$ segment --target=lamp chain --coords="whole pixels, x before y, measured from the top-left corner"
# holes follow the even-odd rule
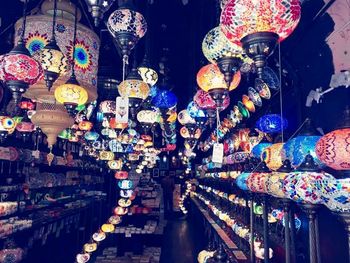
[[[283,123],[284,125],[283,116],[283,101],[282,84],[282,73],[281,56],[281,45],[280,42],[278,46],[279,48],[279,78],[280,98],[280,108],[281,126],[281,131],[282,143],[284,143],[284,134]]]
[[[23,13],[23,20],[22,29],[20,41],[23,42],[24,42],[25,33],[27,18],[27,13],[26,15],[27,9],[27,1],[29,0],[25,0],[24,2]]]
[[[72,76],[76,77],[75,76],[75,55],[76,45],[77,29],[77,6],[75,6],[75,10],[74,29],[73,40],[72,57]]]
[[[52,38],[50,39],[55,40],[55,31],[56,23],[57,7],[57,0],[54,0],[54,7],[53,18],[52,33]]]

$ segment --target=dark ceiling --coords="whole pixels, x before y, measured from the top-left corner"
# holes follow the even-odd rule
[[[291,124],[290,133],[293,133],[302,120],[307,116],[311,116],[315,122],[326,130],[333,128],[338,120],[342,110],[348,103],[350,98],[350,89],[341,88],[325,96],[322,103],[309,108],[305,108],[305,100],[310,90],[321,86],[327,88],[334,70],[332,62],[332,53],[324,39],[333,31],[334,23],[326,11],[336,0],[326,1],[330,3],[326,6],[323,0],[313,0],[311,1],[303,1],[301,22],[291,37],[282,43],[281,51],[283,74],[283,88],[284,112]],[[145,40],[149,39],[152,62],[157,65],[163,55],[167,56],[173,90],[179,97],[178,109],[183,109],[191,99],[196,90],[195,76],[200,67],[207,63],[201,52],[201,42],[206,33],[218,23],[219,10],[217,0],[189,0],[185,6],[182,0],[159,0],[145,1],[135,1],[137,8],[146,17],[148,24],[148,36],[140,41],[135,51],[139,62],[143,59],[145,47]],[[121,74],[121,59],[105,26],[94,30],[100,35],[102,43],[100,54],[100,68],[99,75],[119,79]],[[13,30],[11,24],[22,16],[22,3],[18,0],[5,1],[1,0],[3,5],[0,11],[2,22],[0,29],[0,54],[7,52],[11,47]],[[272,100],[266,103],[253,117],[251,122],[266,111],[278,112],[280,107],[278,93]],[[248,85],[255,76],[247,76],[237,90],[231,93],[231,100],[236,101],[241,100],[241,95],[246,92]],[[84,0],[73,1],[85,10],[82,22],[88,26],[93,23]],[[269,65],[278,72],[278,51],[269,60]],[[105,20],[118,6],[116,1],[105,15]],[[30,0],[29,8],[35,8],[42,1],[38,0]],[[99,93],[103,96],[105,91]]]

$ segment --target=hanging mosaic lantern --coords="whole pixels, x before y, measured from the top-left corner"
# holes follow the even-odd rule
[[[196,123],[195,119],[191,117],[186,109],[181,111],[180,111],[177,117],[178,120],[181,125],[193,124],[197,124]]]
[[[253,59],[258,70],[259,77],[261,77],[265,63],[267,57],[271,55],[275,48],[278,41],[282,41],[286,38],[293,32],[300,20],[301,10],[300,2],[293,0],[284,0],[277,2],[273,0],[262,1],[240,0],[229,0],[226,4],[221,14],[220,23],[222,31],[228,39],[232,42],[242,46],[246,54]]]
[[[176,95],[172,92],[167,90],[159,90],[159,91],[156,96],[152,98],[152,103],[153,105],[161,110],[166,110],[175,107],[177,103],[177,99]]]
[[[153,86],[157,83],[158,79],[158,75],[156,71],[150,67],[150,64],[146,55],[145,55],[144,59],[142,62],[138,67],[138,72],[144,82],[148,84],[148,85],[152,87]]]
[[[275,171],[276,170],[282,166],[282,159],[283,143],[276,143],[266,148],[262,153],[262,159],[270,169]]]
[[[281,117],[281,116],[277,114],[269,114],[261,117],[256,123],[256,128],[263,132],[268,133],[276,133],[287,128],[288,124],[287,120],[283,118],[282,120]]]

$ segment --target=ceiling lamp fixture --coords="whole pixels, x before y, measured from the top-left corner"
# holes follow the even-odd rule
[[[121,51],[123,58],[123,67],[125,73],[125,66],[128,62],[128,58],[132,49],[135,47],[140,38],[141,38],[146,34],[147,28],[147,23],[143,15],[139,13],[128,8],[132,5],[128,1],[124,1],[124,5],[120,6],[117,10],[112,13],[108,19],[107,23],[107,27],[109,31],[116,41]]]
[[[232,42],[238,45],[242,45],[245,52],[248,56],[254,60],[260,79],[262,75],[266,60],[273,52],[278,42],[282,41],[292,33],[296,27],[300,19],[301,11],[300,1],[296,0],[282,0],[277,2],[273,0],[260,1],[242,0],[230,0],[225,5],[221,14],[221,28],[226,37]]]
[[[134,65],[134,66],[126,79],[127,80],[122,81],[118,86],[118,91],[120,95],[120,96],[129,98],[129,104],[131,116],[133,118],[137,117],[136,116],[136,112],[139,108],[141,106],[141,102],[147,98],[149,94],[150,90],[148,84],[143,81],[137,70],[136,65]]]
[[[27,0],[25,0],[23,11],[23,23],[22,25],[21,36],[16,46],[7,54],[3,56],[0,60],[0,78],[6,85],[12,93],[16,106],[19,102],[23,93],[28,89],[29,85],[35,84],[42,76],[42,67],[36,60],[32,58],[27,48],[25,47],[24,38],[26,26],[26,14]]]
[[[241,65],[243,61],[243,57],[242,55],[243,51],[241,47],[234,43],[230,42],[222,32],[220,27],[218,26],[209,31],[206,35],[202,43],[202,51],[204,55],[208,60],[210,62],[217,65],[222,73],[224,74],[224,79],[228,87],[233,79],[234,74],[239,70]]]
[[[104,13],[109,9],[114,2],[116,0],[86,0],[86,2],[89,7],[89,11],[91,14],[94,21],[94,24],[97,28],[100,24],[100,22],[103,18]]]
[[[241,79],[241,75],[239,71],[235,74],[230,86],[227,85],[225,81],[224,76],[216,65],[212,64],[208,64],[200,69],[197,75],[197,83],[200,88],[205,91],[208,92],[215,102],[217,107],[220,108],[223,106],[225,100],[228,96],[228,92],[234,90],[239,84]]]
[[[75,71],[75,55],[76,45],[77,23],[77,7],[75,7],[75,14],[74,27],[72,55],[72,72],[70,77],[68,81],[64,84],[57,87],[54,92],[55,98],[58,102],[64,105],[70,115],[73,116],[76,114],[76,107],[79,105],[83,105],[87,102],[88,98],[88,93],[85,88],[80,85],[76,78]]]
[[[344,113],[343,121],[341,123],[337,128],[337,129],[324,135],[316,144],[316,154],[320,161],[326,165],[336,170],[349,171],[350,169],[350,153],[349,149],[350,133],[350,109],[348,106]]]
[[[56,25],[57,1],[58,0],[54,0],[53,22],[52,27],[52,34],[50,42],[41,50],[35,55],[35,56],[40,63],[44,71],[44,78],[47,87],[49,91],[50,91],[54,83],[60,75],[68,71],[68,60],[60,49],[57,44],[55,35]]]

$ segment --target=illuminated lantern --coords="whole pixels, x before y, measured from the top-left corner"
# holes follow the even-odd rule
[[[250,172],[244,172],[240,174],[236,179],[236,183],[239,188],[245,191],[248,191],[249,189],[247,185],[247,179],[250,174]]]
[[[84,245],[84,252],[89,253],[91,253],[97,250],[97,244],[95,243],[88,243]]]
[[[120,188],[124,190],[128,190],[133,188],[133,182],[130,180],[122,180],[118,182],[118,184],[119,188]]]
[[[106,238],[106,234],[103,232],[97,232],[92,235],[92,239],[96,242],[100,242],[104,240]]]
[[[316,148],[316,152],[317,156],[321,162],[330,167],[336,170],[350,170],[350,152],[349,147],[350,139],[350,109],[347,108],[342,122],[338,129],[328,133],[322,137],[317,143]]]
[[[101,226],[101,230],[105,233],[110,233],[114,231],[115,230],[115,226],[112,224],[104,224]]]
[[[99,138],[99,134],[97,132],[89,131],[84,134],[84,138],[88,141],[95,141]]]
[[[242,55],[243,51],[241,47],[229,41],[226,37],[222,32],[220,27],[215,27],[207,33],[202,43],[202,51],[205,57],[213,64],[217,64],[220,70],[224,75],[227,86],[231,83],[234,73],[238,71],[242,63],[244,58]]]
[[[26,27],[26,9],[27,5],[25,2],[24,11],[25,16],[22,23],[22,31],[20,34],[20,38],[17,44],[8,54],[1,56],[0,61],[0,80],[3,81],[12,93],[15,101],[16,106],[19,102],[22,94],[28,89],[29,85],[35,84],[42,76],[43,71],[41,66],[36,60],[32,58],[28,50],[25,46],[25,41],[24,39]]]
[[[121,207],[129,207],[131,204],[131,200],[129,199],[125,199],[123,198],[118,200],[118,205]]]
[[[186,109],[181,111],[180,111],[177,117],[178,120],[180,124],[184,125],[191,124],[196,124],[195,118],[194,120],[189,114],[187,110]]]
[[[320,172],[311,155],[307,155],[303,163],[298,167],[297,171],[290,173],[285,177],[283,190],[286,196],[291,199],[297,202],[304,202],[314,204],[320,204],[324,202],[322,195],[321,189],[326,189],[330,185],[334,185],[335,179],[333,176],[324,172]]]
[[[122,215],[126,215],[128,212],[128,208],[124,208],[119,206],[115,208],[114,211],[115,215],[122,216]]]
[[[85,263],[89,261],[90,259],[90,254],[88,253],[84,253],[82,254],[77,254],[76,259],[77,263]]]
[[[147,83],[143,82],[142,78],[139,75],[136,69],[132,69],[126,80],[125,80],[118,85],[118,90],[119,94],[123,97],[134,98],[142,100],[146,99],[148,97],[150,89]]]
[[[93,125],[93,123],[89,121],[83,121],[79,123],[78,126],[81,131],[90,131],[92,129]]]
[[[113,160],[114,158],[114,153],[111,151],[100,151],[99,156],[100,160],[107,161]]]
[[[111,100],[105,100],[100,103],[99,108],[100,112],[104,114],[105,116],[110,117],[116,114],[116,102]]]
[[[210,64],[201,68],[197,74],[197,83],[200,88],[205,91],[208,92],[215,102],[218,107],[222,107],[225,99],[228,95],[228,91],[234,90],[239,84],[241,79],[241,75],[239,71],[235,74],[232,81],[230,85],[228,86],[225,81],[224,76],[216,65]]]
[[[120,159],[116,160],[111,160],[107,162],[109,163],[107,163],[109,168],[113,170],[117,170],[122,168],[123,164],[123,161]]]
[[[150,110],[143,110],[139,112],[138,112],[137,116],[137,120],[141,123],[147,123],[152,124],[156,122],[157,122],[158,117],[158,113],[156,111]]]
[[[158,79],[158,75],[156,71],[150,67],[150,64],[148,60],[147,55],[145,55],[145,56],[141,64],[141,65],[138,66],[138,72],[141,77],[143,81],[152,87],[153,86],[157,83]]]
[[[198,107],[193,100],[192,102],[189,103],[187,107],[187,111],[191,117],[195,119],[197,125],[201,126],[205,125],[205,124],[207,120],[207,114],[203,110],[198,108]]]
[[[276,133],[281,131],[287,128],[288,124],[287,120],[283,118],[283,120],[280,115],[276,114],[269,114],[261,117],[256,123],[256,128],[263,132],[268,133]]]
[[[159,91],[156,96],[152,98],[152,103],[153,105],[161,110],[164,110],[172,108],[177,105],[177,98],[173,92],[166,90],[159,90]]]
[[[31,102],[33,101],[24,100],[20,102],[19,105],[19,106],[21,109],[27,111],[36,109],[35,108],[35,103]]]
[[[257,169],[249,175],[246,181],[248,189],[252,192],[265,193],[267,193],[268,182],[269,178],[271,175],[270,170],[265,166],[267,165],[263,162],[258,165]]]
[[[221,14],[220,23],[222,31],[228,39],[232,42],[242,46],[246,54],[254,60],[257,67],[259,76],[261,77],[266,58],[271,55],[278,41],[281,41],[288,37],[295,29],[300,19],[301,12],[300,1],[290,0],[282,0],[277,2],[273,0],[260,1],[242,0],[229,0],[226,4]]]
[[[254,104],[247,95],[243,95],[242,98],[242,103],[248,111],[253,112],[255,112],[255,108]]]
[[[140,38],[144,36],[147,30],[147,24],[145,18],[139,13],[129,9],[121,5],[120,8],[116,10],[112,13],[108,19],[107,23],[107,27],[109,31],[112,35],[116,41],[121,51],[122,57],[123,55],[123,60],[127,60],[131,50],[134,48]]]
[[[115,178],[115,179],[119,180],[123,180],[128,178],[128,172],[124,171],[116,171],[114,176]],[[122,197],[124,197],[123,195]]]
[[[113,216],[112,216],[108,219],[108,223],[111,224],[116,225],[120,224],[122,220],[120,216],[115,215]]]
[[[266,163],[267,167],[274,171],[281,167],[282,165],[282,159],[283,143],[276,143],[266,148],[262,153],[262,160]]]
[[[255,157],[260,159],[262,158],[262,154],[266,148],[271,146],[272,144],[273,143],[266,142],[262,142],[253,147],[251,152],[254,158]]]
[[[285,194],[283,190],[284,184],[284,180],[293,169],[292,170],[291,164],[289,160],[285,160],[282,165],[276,172],[272,172],[272,173],[268,180],[267,191],[270,195],[280,198],[289,198]]]

